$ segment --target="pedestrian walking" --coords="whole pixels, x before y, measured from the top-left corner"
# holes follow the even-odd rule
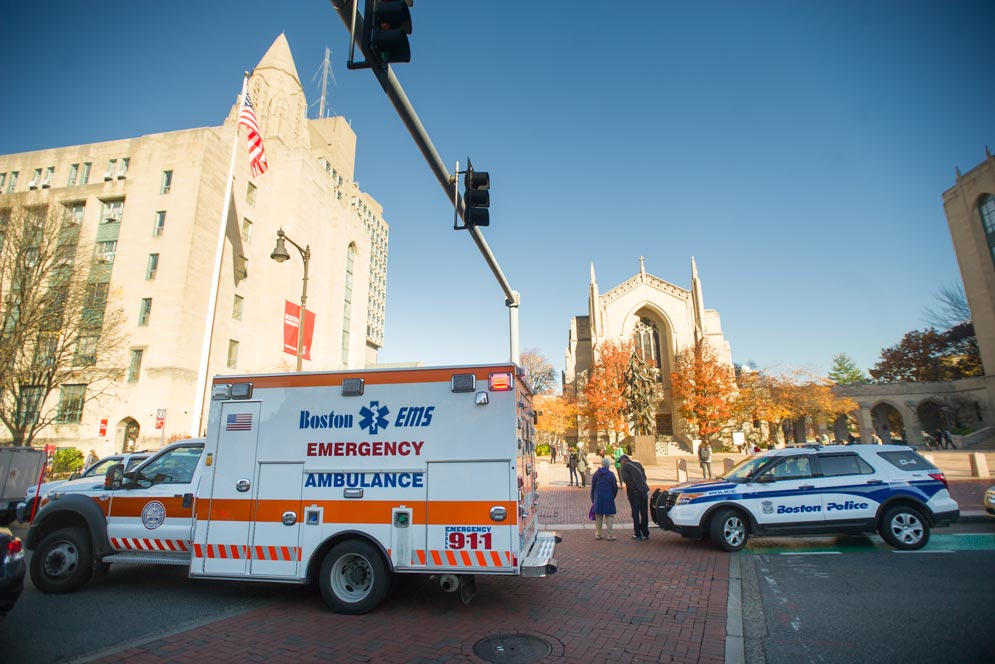
[[[96,450],[91,449],[89,454],[86,458],[84,464],[84,469],[88,468],[97,462],[99,458],[95,451]]]
[[[872,433],[871,442],[873,444],[879,445],[883,444],[882,441],[881,437],[877,434],[877,432]]]
[[[605,524],[607,541],[616,539],[613,533],[613,520],[616,513],[615,499],[618,491],[618,487],[615,476],[611,469],[611,460],[607,457],[603,457],[601,463],[601,467],[593,474],[591,482],[591,495],[595,520],[595,539],[602,540],[602,526]]]
[[[570,480],[569,485],[574,487],[575,481],[579,487],[579,482],[577,477],[578,455],[576,448],[571,448],[567,461],[567,465],[568,467]]]
[[[557,452],[557,448],[555,444],[554,444],[550,446],[551,463],[555,464],[556,462]]]
[[[951,434],[949,430],[943,428],[942,435],[945,446],[949,446],[950,449],[957,449],[953,443]]]
[[[630,459],[627,455],[623,454],[620,458],[621,468],[621,474],[627,491],[627,495],[632,513],[634,532],[633,539],[640,540],[649,540],[648,519],[648,498],[649,490],[644,469],[639,463]]]
[[[707,439],[699,446],[698,453],[699,460],[704,479],[712,479],[712,474],[711,469],[712,451]]]
[[[581,450],[578,455],[577,466],[577,472],[580,478],[580,486],[584,488],[587,484],[587,467],[586,454]]]

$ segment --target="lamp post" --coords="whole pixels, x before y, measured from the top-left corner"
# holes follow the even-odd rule
[[[277,231],[276,245],[270,257],[277,262],[282,263],[291,258],[285,247],[285,241],[291,243],[301,254],[304,266],[303,277],[303,286],[301,298],[300,314],[298,326],[297,356],[296,371],[300,372],[302,368],[304,330],[306,318],[306,305],[308,274],[308,268],[311,254],[309,244],[303,248],[286,235],[282,228]]]

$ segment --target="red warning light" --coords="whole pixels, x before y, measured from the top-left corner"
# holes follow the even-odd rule
[[[511,373],[497,373],[493,374],[489,374],[489,387],[490,391],[508,391],[513,389],[513,377]]]

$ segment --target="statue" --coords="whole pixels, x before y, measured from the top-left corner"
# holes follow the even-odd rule
[[[659,370],[641,358],[634,348],[631,353],[625,375],[626,386],[624,394],[629,417],[634,424],[634,434],[639,435],[653,435],[655,427],[655,418],[658,383],[657,378]]]

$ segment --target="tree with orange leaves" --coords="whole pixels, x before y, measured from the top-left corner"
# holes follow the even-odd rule
[[[574,400],[562,395],[550,395],[542,394],[534,397],[534,407],[538,414],[536,428],[542,442],[548,445],[557,444],[565,438],[566,432],[570,430],[575,426],[577,413],[577,406]]]
[[[734,372],[732,367],[720,361],[711,345],[705,341],[699,339],[694,345],[684,348],[677,354],[675,370],[671,375],[672,395],[688,425],[704,440],[723,429],[732,413],[732,401],[736,388]]]
[[[603,431],[614,433],[616,445],[620,434],[629,434],[629,421],[626,397],[626,372],[632,350],[631,342],[602,341],[596,348],[596,359],[589,370],[583,392],[583,402],[580,413],[587,419],[589,428],[598,432]]]

